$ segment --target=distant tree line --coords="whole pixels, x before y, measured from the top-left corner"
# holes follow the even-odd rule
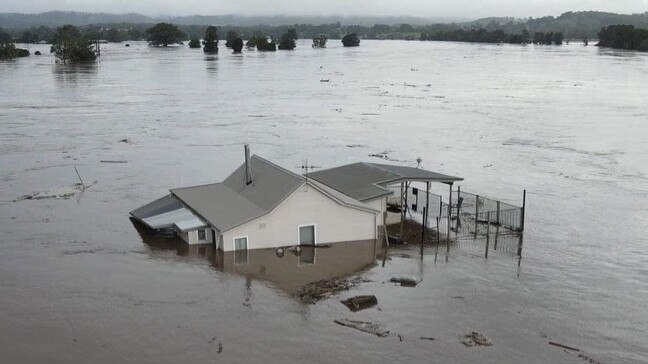
[[[15,47],[15,44],[12,36],[1,28],[0,29],[0,59],[10,59],[29,56],[29,51]]]
[[[607,47],[619,49],[634,50],[648,52],[648,29],[638,29],[631,25],[613,25],[615,26],[604,27],[598,34],[599,42],[597,46]]]
[[[556,17],[550,16],[546,17],[521,19],[513,18],[487,18],[461,23],[420,25],[400,24],[344,25],[339,22],[323,24],[307,24],[238,26],[224,25],[219,27],[221,39],[225,40],[227,32],[235,32],[243,39],[248,40],[255,36],[265,35],[277,40],[291,29],[295,29],[301,38],[311,39],[321,34],[330,39],[341,39],[345,34],[356,33],[359,39],[395,39],[412,40],[436,38],[439,33],[446,34],[443,38],[467,36],[458,31],[471,32],[483,30],[490,32],[500,31],[509,35],[522,35],[525,30],[528,34],[543,33],[563,33],[565,39],[595,39],[602,27],[620,24],[633,25],[638,28],[648,28],[648,13],[628,15],[599,12],[568,12]],[[147,40],[146,30],[156,24],[144,23],[107,23],[78,27],[87,37],[103,39],[112,42]],[[41,26],[22,29],[14,29],[8,30],[17,42],[26,43],[34,43],[40,41],[51,42],[57,29]],[[176,25],[184,35],[182,41],[193,39],[200,39],[204,36],[207,26],[203,25]],[[502,42],[521,43],[520,39],[503,39]],[[502,33],[485,35],[488,37],[496,36]],[[477,34],[480,39],[485,34]]]

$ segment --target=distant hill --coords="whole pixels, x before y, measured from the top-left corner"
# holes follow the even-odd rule
[[[79,26],[92,24],[113,23],[152,23],[156,22],[154,19],[137,13],[118,14],[104,13],[91,13],[73,12],[54,11],[36,14],[8,13],[0,13],[0,27],[8,29],[21,29],[42,26],[53,27],[68,24]]]
[[[6,13],[0,13],[0,27],[8,29],[22,29],[43,26],[53,27],[68,24],[79,26],[94,24],[147,24],[165,21],[181,25],[217,25],[221,26],[228,25],[244,26],[265,25],[273,26],[295,24],[311,24],[315,25],[337,23],[344,25],[356,24],[366,26],[376,24],[403,24],[420,25],[434,23],[449,23],[455,21],[462,21],[466,19],[456,19],[405,17],[373,17],[343,16],[254,16],[232,15],[214,15],[208,16],[198,15],[175,17],[160,17],[156,18],[134,13],[119,14],[52,11],[38,14]]]

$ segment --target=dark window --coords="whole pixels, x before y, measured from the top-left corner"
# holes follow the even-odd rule
[[[205,229],[202,229],[198,230],[198,240],[201,241],[205,241],[206,239],[206,233]]]

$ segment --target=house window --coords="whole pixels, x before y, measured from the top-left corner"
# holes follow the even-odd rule
[[[200,229],[197,231],[198,235],[198,241],[205,241],[206,239],[206,230],[204,229]]]
[[[300,226],[298,232],[299,245],[314,245],[315,243],[315,225],[306,225],[304,226]]]
[[[247,237],[242,237],[238,238],[234,238],[234,250],[237,251],[244,251],[248,249],[248,242]]]
[[[234,238],[234,262],[237,264],[246,264],[248,261],[248,241],[247,237],[242,237],[238,238]]]

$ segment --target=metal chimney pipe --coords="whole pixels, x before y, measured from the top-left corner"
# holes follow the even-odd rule
[[[248,185],[252,183],[252,175],[250,161],[250,149],[248,144],[244,144],[245,156],[245,179],[246,185]]]

